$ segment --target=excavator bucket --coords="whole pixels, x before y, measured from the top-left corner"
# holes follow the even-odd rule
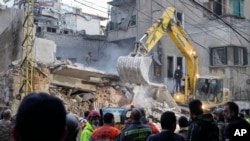
[[[121,56],[118,58],[117,65],[117,70],[119,75],[122,82],[127,83],[132,83],[145,85],[150,83],[149,80],[149,75],[150,67],[152,63],[152,58],[150,57],[135,57],[125,56]]]

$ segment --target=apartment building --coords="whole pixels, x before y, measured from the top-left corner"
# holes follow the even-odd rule
[[[201,75],[214,75],[224,77],[224,87],[231,89],[235,98],[249,98],[247,94],[250,92],[250,79],[249,54],[250,48],[249,44],[250,30],[250,26],[249,22],[250,16],[250,11],[246,8],[250,3],[250,1],[244,0],[199,0],[197,5],[196,0],[142,0],[114,0],[108,3],[112,6],[111,13],[111,19],[107,27],[108,41],[118,43],[125,40],[128,41],[135,42],[140,39],[147,30],[152,24],[156,20],[161,16],[166,7],[171,6],[177,8],[177,18],[183,25],[191,41],[198,52],[200,60]],[[153,74],[157,81],[166,83],[171,92],[174,88],[173,73],[177,65],[180,65],[184,72],[184,74],[187,74],[185,60],[182,55],[170,39],[165,35],[158,43],[152,52],[154,60],[153,63]],[[133,46],[130,44],[120,44],[125,48],[128,46]]]

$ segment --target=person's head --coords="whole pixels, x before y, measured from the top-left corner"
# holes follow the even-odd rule
[[[193,119],[202,114],[203,114],[202,104],[200,100],[197,99],[192,101],[189,103],[190,116],[192,120]]]
[[[133,108],[131,112],[131,116],[130,117],[133,122],[140,122],[140,120],[142,116],[140,111],[141,110],[137,108]]]
[[[84,118],[87,118],[90,112],[89,111],[85,111],[84,114]]]
[[[4,110],[2,114],[2,118],[6,120],[11,120],[12,114],[11,110],[9,109],[5,109],[7,110]]]
[[[66,117],[66,122],[67,134],[64,140],[65,141],[75,141],[77,137],[78,133],[80,129],[80,126],[77,118],[74,116],[70,114],[69,113]]]
[[[174,113],[175,112],[168,111],[166,112],[164,112],[161,116],[160,122],[161,124],[161,128],[167,130],[171,130],[169,131],[174,132],[176,128],[176,121],[177,123],[176,117]]]
[[[61,141],[64,137],[66,129],[65,130],[66,118],[66,111],[62,101],[58,98],[45,93],[32,93],[24,97],[19,107],[16,115],[15,124],[13,132],[13,134],[15,141]]]
[[[231,121],[232,119],[237,117],[239,113],[239,108],[237,104],[233,102],[227,102],[224,106],[223,111],[224,117],[226,121]]]
[[[185,116],[181,116],[178,121],[179,127],[182,128],[188,127],[188,120]]]
[[[104,113],[103,120],[104,124],[110,125],[114,126],[115,122],[114,121],[114,115],[111,113],[106,113],[105,115]]]
[[[213,111],[214,120],[218,121],[216,122],[222,121],[220,122],[224,122],[223,108],[222,110],[222,108],[218,108]]]
[[[246,109],[245,111],[245,115],[248,116],[250,116],[250,109]]]
[[[88,116],[88,122],[89,122],[93,125],[97,127],[99,123],[100,117],[100,115],[98,111],[94,110],[90,111],[90,112]]]

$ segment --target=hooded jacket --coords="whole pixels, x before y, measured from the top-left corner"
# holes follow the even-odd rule
[[[187,141],[202,141],[211,140],[218,141],[219,139],[219,130],[214,120],[212,115],[210,114],[202,114],[204,115],[200,115],[195,119],[193,119],[189,127]],[[214,139],[211,139],[211,135],[212,137]]]
[[[94,130],[95,129],[94,126],[93,126],[88,122],[87,122],[84,129],[83,130],[81,134],[81,136],[80,141],[89,141]]]

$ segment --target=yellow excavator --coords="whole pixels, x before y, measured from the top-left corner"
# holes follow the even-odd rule
[[[200,76],[199,56],[196,50],[192,44],[187,37],[183,27],[180,22],[176,21],[176,9],[172,7],[168,7],[164,12],[161,18],[156,21],[136,44],[134,50],[127,56],[120,56],[117,61],[117,70],[120,77],[121,81],[128,83],[133,83],[143,85],[156,85],[150,79],[150,70],[152,62],[152,58],[149,53],[154,48],[157,43],[166,33],[186,59],[188,75],[184,77],[184,90],[181,92],[173,94],[173,97],[176,103],[183,105],[187,105],[190,100],[196,99],[200,99],[203,103],[203,109],[212,109],[216,107],[220,106],[231,100],[231,93],[229,89],[223,87],[223,79],[219,77],[215,76]],[[202,88],[205,84],[209,86],[209,94],[202,93]]]

